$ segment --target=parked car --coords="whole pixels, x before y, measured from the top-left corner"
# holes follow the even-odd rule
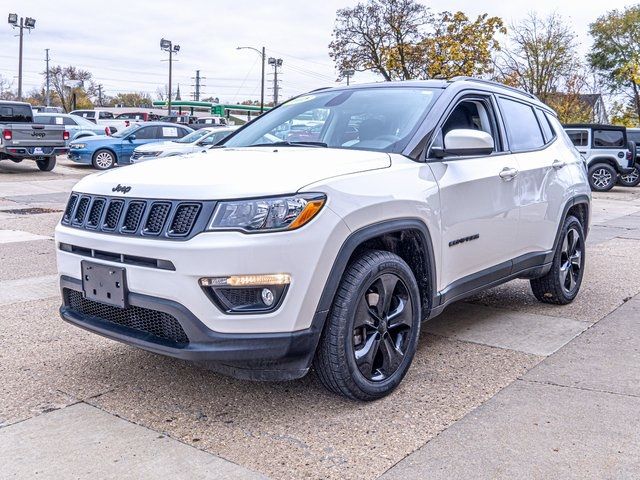
[[[206,117],[197,117],[190,125],[192,128],[197,129],[209,127],[220,126],[227,126],[228,124],[226,117],[216,116],[208,116]]]
[[[112,134],[129,127],[132,122],[126,119],[117,119],[113,113],[105,110],[96,109],[94,110],[77,110],[70,112],[70,113],[84,118],[98,125],[109,127]]]
[[[533,293],[540,302],[563,305],[576,299],[583,279],[591,194],[583,161],[551,109],[527,93],[488,81],[462,78],[336,87],[295,98],[262,115],[204,154],[141,164],[83,178],[74,188],[56,233],[57,259],[63,302],[60,312],[65,321],[110,338],[157,353],[198,362],[230,375],[261,380],[292,379],[304,376],[313,364],[321,382],[333,392],[360,400],[373,400],[388,394],[403,380],[415,354],[422,320],[432,318],[453,302],[515,278],[529,278]],[[322,135],[311,143],[283,141],[275,136],[278,127],[308,113],[326,111]],[[351,117],[360,116],[357,142],[345,147]]]
[[[238,128],[236,127],[218,127],[214,128],[208,127],[193,132],[179,139],[165,142],[146,144],[136,148],[131,157],[131,163],[139,163],[143,161],[164,157],[175,156],[204,151],[209,148],[217,144]]]
[[[627,134],[629,141],[634,143],[635,147],[635,162],[633,170],[630,173],[619,175],[618,182],[621,185],[630,187],[634,187],[640,184],[640,128],[627,128]]]
[[[79,139],[99,135],[111,135],[109,127],[99,126],[86,119],[75,115],[60,113],[38,113],[34,115],[34,122],[45,125],[63,125],[65,129],[69,132],[69,138],[66,142],[67,146],[73,141]]]
[[[63,125],[48,125],[35,123],[32,108],[28,103],[8,101],[0,101],[0,130],[3,134],[0,138],[0,160],[8,159],[18,163],[24,160],[33,160],[41,171],[52,171],[56,164],[56,155],[67,153],[66,141],[70,135]]]
[[[162,116],[149,112],[125,112],[127,113],[122,113],[115,116],[115,120],[124,121],[127,127],[132,123],[154,121],[159,121]]]
[[[633,172],[635,160],[635,146],[630,145],[627,136],[626,127],[620,126],[593,124],[569,124],[563,126],[572,142],[585,159],[587,165],[589,182],[592,190],[597,191],[608,191],[618,182],[618,176],[627,175]]]
[[[175,123],[180,124],[186,126],[190,126],[196,122],[197,117],[186,114],[180,115],[171,115],[165,116],[160,118],[160,121],[164,122]]]
[[[32,106],[32,109],[34,113],[64,113],[64,109],[61,107],[49,106],[45,106],[39,105],[41,106]]]
[[[182,138],[194,130],[187,127],[168,123],[155,122],[133,124],[129,127],[110,136],[105,135],[85,138],[72,142],[69,146],[68,158],[76,163],[91,164],[95,169],[105,170],[117,165],[125,165],[130,163],[130,158],[135,148],[145,144],[165,140]]]

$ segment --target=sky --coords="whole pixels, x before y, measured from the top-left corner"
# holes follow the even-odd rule
[[[260,55],[250,50],[236,50],[237,46],[266,47],[267,55],[283,59],[283,65],[280,74],[281,98],[286,98],[317,88],[337,85],[337,73],[327,52],[337,9],[355,5],[357,0],[224,0],[160,0],[134,1],[110,0],[105,2],[68,0],[0,0],[0,11],[36,18],[36,28],[24,37],[23,91],[27,92],[43,83],[45,48],[50,48],[51,65],[73,65],[91,72],[96,83],[102,84],[106,95],[136,91],[148,92],[155,99],[155,91],[168,83],[168,55],[159,48],[159,40],[164,37],[181,46],[173,71],[174,87],[179,83],[182,100],[189,99],[193,89],[195,72],[199,69],[203,78],[202,97],[218,97],[222,102],[233,103],[260,97]],[[588,24],[608,10],[632,5],[638,2],[619,0],[599,2],[591,0],[539,0],[533,1],[511,0],[435,0],[424,3],[434,12],[460,10],[473,17],[483,13],[503,18],[507,24],[519,21],[531,10],[543,15],[556,11],[566,18],[576,31],[582,54],[589,50]],[[0,22],[0,75],[17,86],[18,56],[18,37],[9,24]],[[380,81],[375,74],[357,72],[353,82]],[[271,98],[272,75],[268,75],[265,96]]]

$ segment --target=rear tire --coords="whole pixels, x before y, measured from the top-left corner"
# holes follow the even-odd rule
[[[564,223],[550,270],[545,276],[530,280],[532,291],[534,295],[540,302],[552,304],[563,305],[571,303],[578,294],[583,278],[585,259],[585,242],[583,226],[575,216],[568,216]]]
[[[56,158],[57,157],[53,156],[43,160],[37,160],[36,163],[39,169],[39,170],[48,172],[53,170],[56,164]]]
[[[99,170],[106,170],[111,168],[115,165],[116,161],[115,155],[110,151],[105,149],[101,149],[96,151],[92,159],[92,163],[93,167]]]
[[[637,187],[640,183],[640,167],[638,163],[634,164],[634,169],[631,173],[624,175],[620,175],[618,179],[618,183],[623,186],[630,187]]]
[[[600,163],[591,166],[588,171],[588,178],[590,186],[593,191],[605,192],[611,190],[615,184],[618,176],[617,172],[610,164]]]
[[[415,355],[420,329],[420,296],[417,283],[409,266],[398,256],[390,252],[373,250],[363,253],[348,266],[341,280],[333,305],[326,322],[314,360],[314,367],[321,382],[329,391],[354,399],[368,401],[380,398],[392,392],[403,379]]]

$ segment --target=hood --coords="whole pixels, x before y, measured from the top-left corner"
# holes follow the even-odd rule
[[[389,155],[381,152],[301,147],[256,147],[233,149],[217,148],[187,156],[162,158],[91,175],[82,179],[73,190],[93,194],[147,198],[206,200],[219,199],[246,198],[294,193],[306,185],[336,176],[389,167],[391,163]],[[113,189],[118,185],[131,187],[127,194],[114,193]]]
[[[162,141],[160,142],[153,142],[141,145],[135,148],[135,151],[141,152],[157,151],[174,150],[180,150],[191,145],[192,144],[178,143],[171,141]]]
[[[114,143],[123,139],[119,138],[115,138],[111,136],[103,135],[97,135],[93,136],[78,139],[78,142],[85,143],[89,144],[97,142],[103,143]]]

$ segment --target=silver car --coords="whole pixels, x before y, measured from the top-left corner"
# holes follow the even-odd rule
[[[238,128],[236,127],[209,127],[197,130],[179,139],[165,142],[147,144],[140,146],[135,149],[131,158],[131,163],[137,163],[148,160],[165,157],[182,155],[206,150],[212,146],[217,144]]]
[[[101,125],[97,125],[90,121],[76,115],[60,113],[34,113],[34,123],[49,125],[63,125],[66,131],[70,132],[69,138],[66,143],[68,147],[71,142],[78,139],[92,136],[103,135],[110,135],[109,127]]]

